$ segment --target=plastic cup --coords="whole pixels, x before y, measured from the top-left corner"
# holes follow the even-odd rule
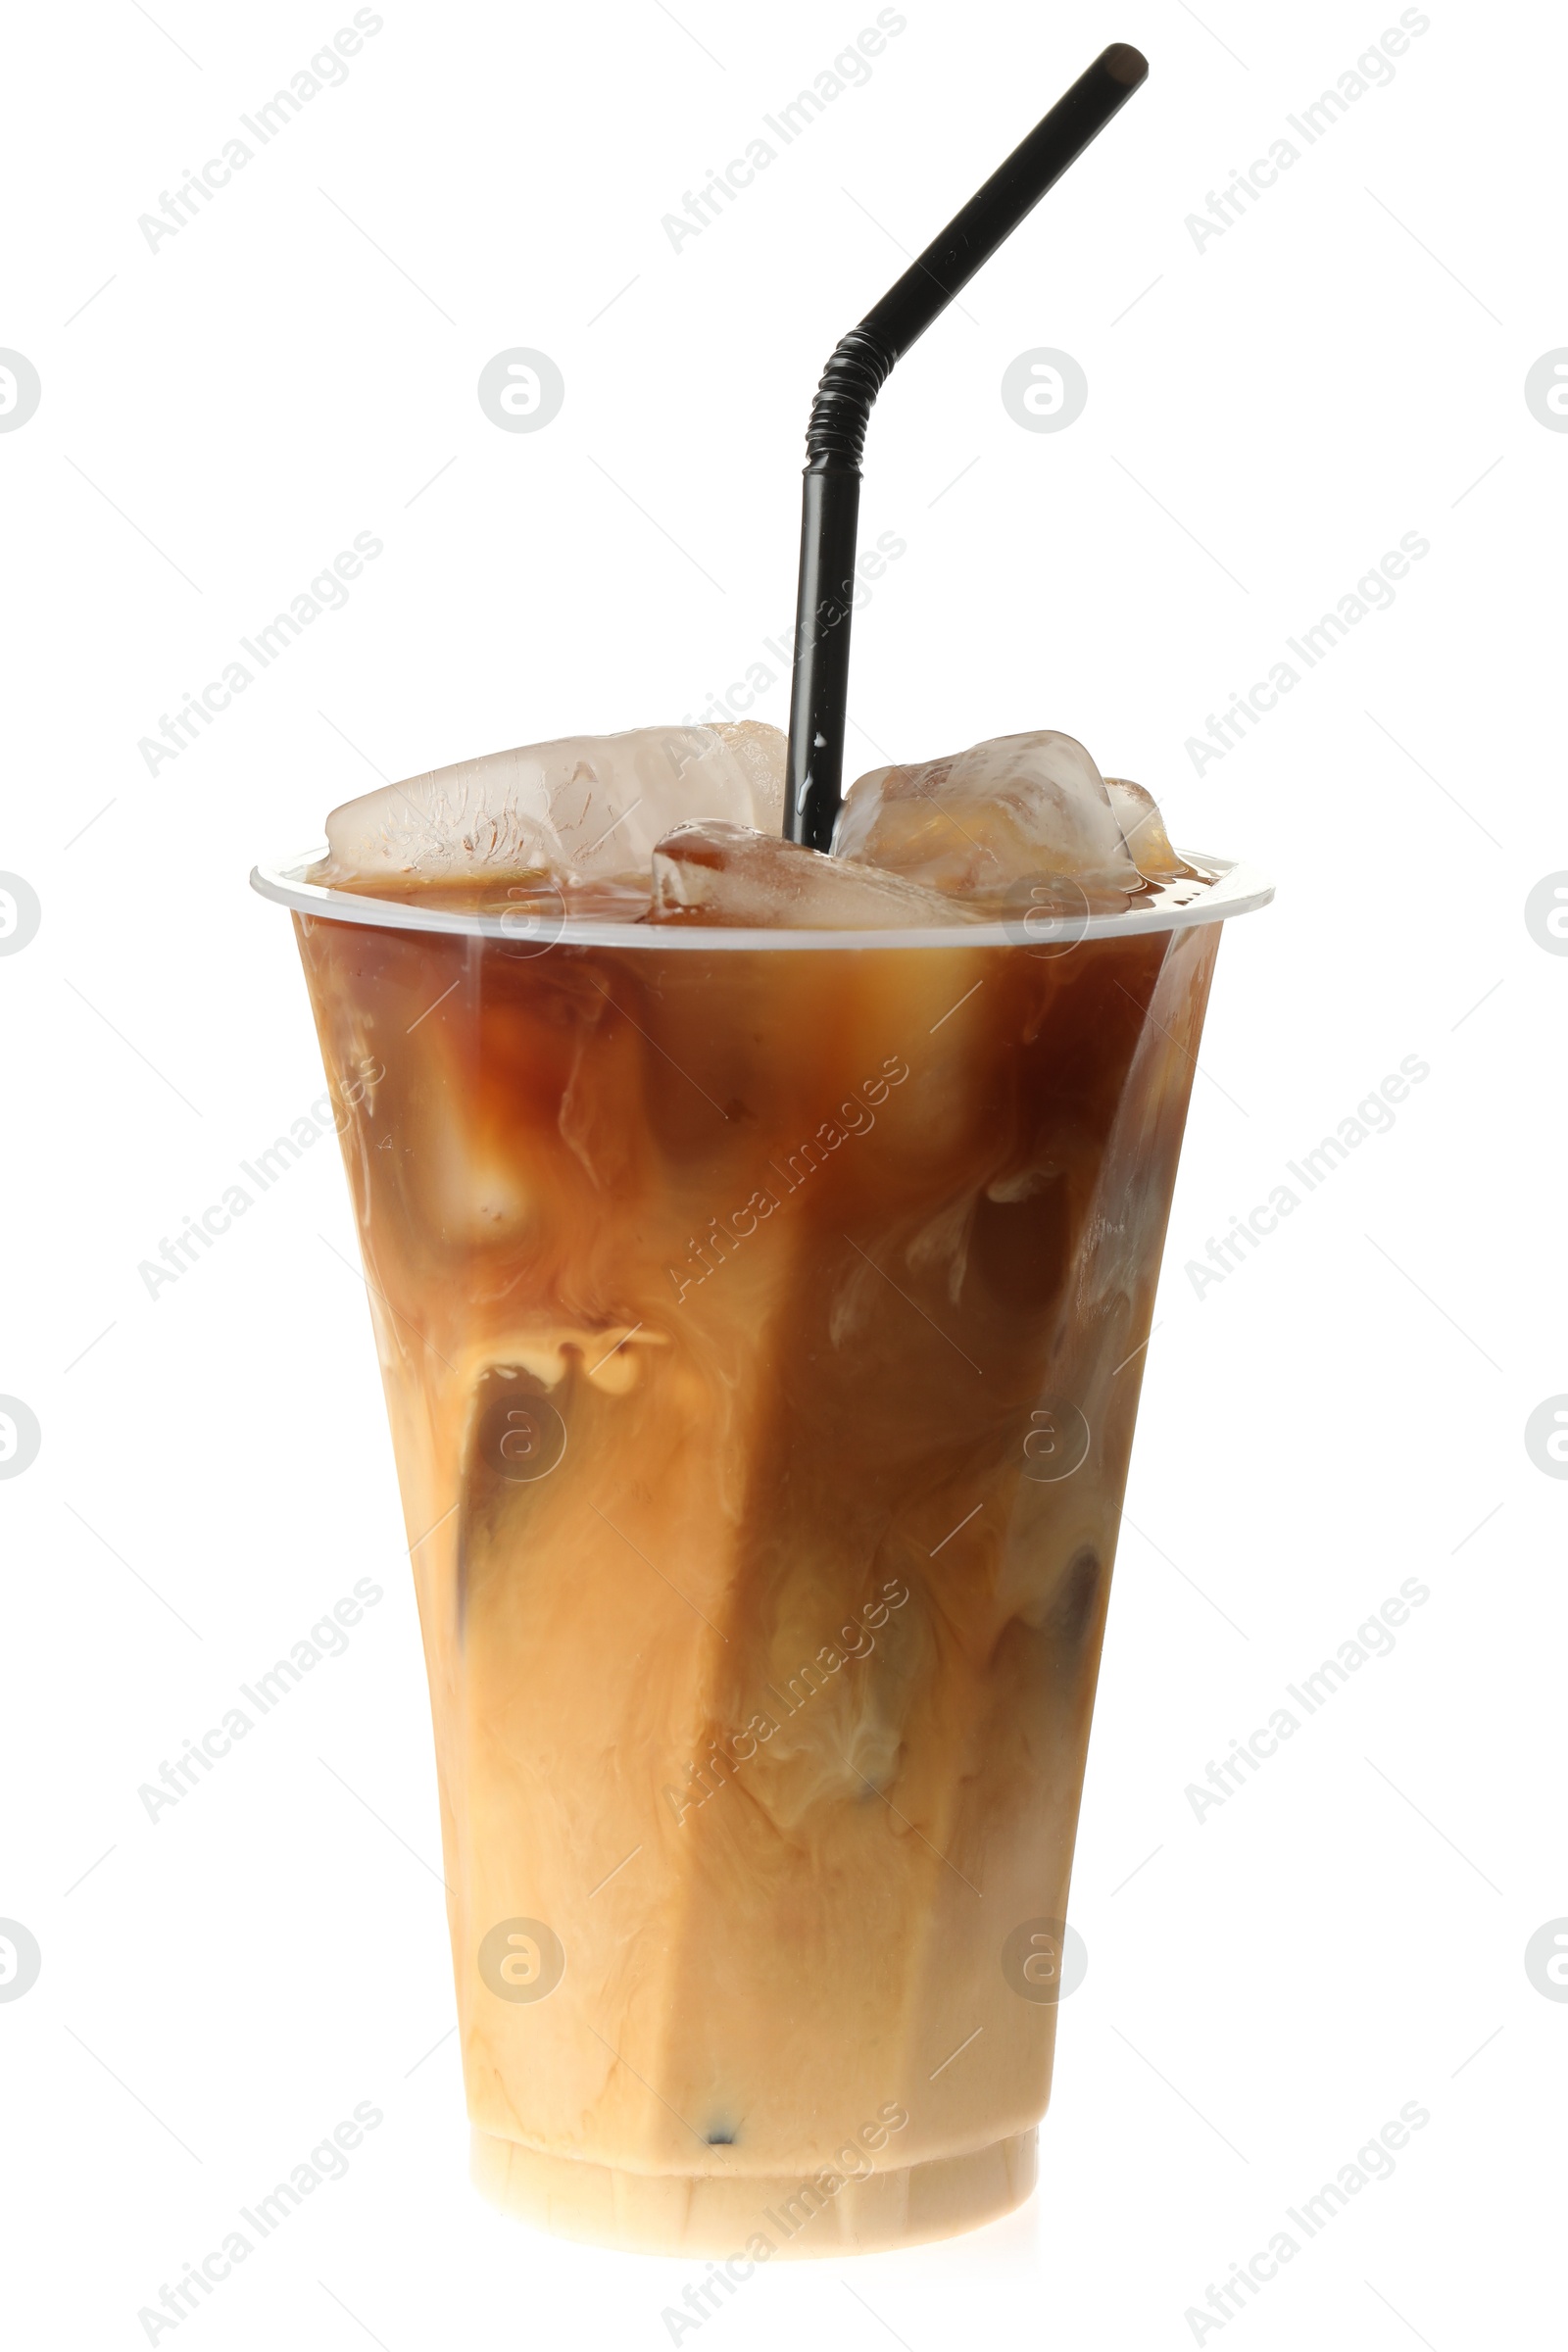
[[[1272,895],[1255,874],[1201,858],[1215,887],[1106,920],[1037,902],[1010,923],[912,934],[694,930],[437,909],[312,886],[303,859],[252,879],[293,911],[359,1225],[426,1646],[474,2177],[494,2199],[551,2230],[624,2247],[726,2256],[732,2281],[772,2257],[892,2247],[975,2227],[1029,2194],[1062,1992],[1071,1990],[1068,1881],[1109,1579],[1160,1254],[1221,920]]]

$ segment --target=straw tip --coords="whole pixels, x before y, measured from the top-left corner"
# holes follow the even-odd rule
[[[1106,47],[1099,63],[1116,82],[1129,89],[1135,88],[1147,78],[1149,72],[1148,60],[1135,48],[1123,42]]]

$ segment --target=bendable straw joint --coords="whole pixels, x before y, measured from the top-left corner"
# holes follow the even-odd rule
[[[846,462],[855,471],[859,469],[871,406],[891,371],[897,356],[863,326],[856,326],[842,338],[825,367],[813,402],[807,433],[809,471],[835,470]]]
[[[811,408],[803,492],[801,550],[784,818],[785,838],[830,853],[841,797],[851,617],[856,600],[856,548],[862,453],[871,407],[895,363],[927,328],[1129,97],[1148,72],[1143,56],[1123,43],[1106,49],[875,306],[838,344],[823,372]]]

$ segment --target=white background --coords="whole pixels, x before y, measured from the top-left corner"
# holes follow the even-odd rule
[[[9,674],[1,863],[39,895],[38,936],[0,964],[11,1179],[0,1387],[38,1415],[38,1459],[1,1487],[5,1825],[0,1909],[38,1938],[40,1979],[0,2012],[7,2323],[19,2343],[141,2344],[137,2314],[362,2100],[385,2115],[354,2159],[181,2326],[191,2346],[664,2345],[662,2310],[703,2268],[559,2246],[495,2216],[468,2189],[423,1672],[372,1348],[336,1152],[313,1152],[181,1280],[151,1298],[136,1269],[321,1091],[288,922],[245,888],[249,864],[315,841],[326,808],[389,776],[517,742],[684,717],[791,621],[802,429],[827,351],[1108,38],[1147,50],[1151,83],[891,381],[871,426],[863,531],[907,541],[857,623],[850,771],[1037,724],[1063,727],[1162,798],[1176,839],[1260,863],[1280,896],[1225,939],[1176,1202],[1106,1645],[1073,1895],[1090,1973],[1064,2011],[1039,2199],[996,2230],[914,2254],[763,2272],[700,2331],[702,2344],[1183,2346],[1204,2295],[1409,2100],[1431,2123],[1220,2334],[1267,2346],[1524,2343],[1555,2309],[1564,2007],[1527,1981],[1525,1941],[1568,1907],[1560,1820],[1563,1488],[1526,1456],[1526,1415],[1568,1385],[1554,1201],[1562,962],[1525,930],[1527,891],[1568,861],[1556,689],[1567,441],[1526,409],[1526,369],[1568,339],[1560,245],[1561,19],[1434,0],[1429,31],[1239,222],[1199,249],[1184,221],[1398,19],[1392,3],[1126,0],[1121,8],[908,0],[906,30],[718,220],[675,252],[660,221],[876,17],[869,0],[755,11],[728,0],[613,0],[588,11],[393,0],[351,69],[156,253],[136,224],[350,18],[322,0],[253,10],[106,1],[12,17],[0,173],[13,233],[0,337],[40,371],[38,413],[0,442]],[[136,1790],[365,1575],[386,1597],[285,1705],[156,1826]],[[1431,1591],[1406,1627],[1242,1791],[1199,1822],[1183,1792],[1410,1576]],[[194,745],[151,775],[137,746],[362,530],[385,553]],[[1197,775],[1186,743],[1408,531],[1431,554],[1237,749]],[[1410,1054],[1430,1078],[1241,1268],[1199,1298],[1183,1268]],[[479,368],[511,345],[554,357],[567,397],[547,430],[502,433],[478,408]],[[1072,353],[1091,389],[1069,430],[1023,432],[1000,402],[1004,368],[1034,346]]]

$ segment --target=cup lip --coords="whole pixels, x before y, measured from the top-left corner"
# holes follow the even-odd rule
[[[1201,926],[1257,910],[1273,901],[1274,883],[1251,865],[1194,850],[1177,850],[1178,855],[1216,876],[1212,888],[1189,904],[1136,908],[1118,913],[1030,922],[1026,933],[1021,922],[859,930],[764,928],[630,923],[565,918],[548,937],[525,936],[504,916],[434,908],[362,895],[304,880],[307,870],[328,854],[325,842],[276,863],[252,867],[249,884],[259,895],[304,915],[365,926],[497,939],[532,955],[553,947],[619,948],[637,952],[804,952],[1016,947],[1027,953],[1073,944],[1086,939],[1126,938]]]

